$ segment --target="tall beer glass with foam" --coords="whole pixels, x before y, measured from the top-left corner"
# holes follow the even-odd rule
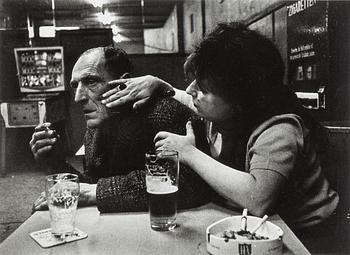
[[[176,225],[177,201],[179,174],[179,160],[177,151],[167,150],[156,150],[158,151],[149,152],[145,154],[146,176],[146,181],[147,191],[149,198],[149,208],[151,228],[158,231],[165,231],[174,229]]]

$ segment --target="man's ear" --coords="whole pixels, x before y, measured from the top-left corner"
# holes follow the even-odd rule
[[[130,73],[127,72],[123,74],[120,78],[120,79],[124,79],[129,78],[131,77]]]

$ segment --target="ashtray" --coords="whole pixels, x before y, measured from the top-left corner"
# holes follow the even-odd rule
[[[265,221],[256,231],[254,235],[261,240],[252,240],[253,236],[247,237],[238,234],[230,236],[226,233],[239,232],[241,229],[242,216],[231,216],[218,221],[210,225],[206,230],[207,244],[207,250],[210,254],[215,255],[281,255],[283,246],[283,230],[279,227],[269,221]],[[250,232],[262,222],[262,218],[251,216],[246,216],[246,230],[248,234]]]

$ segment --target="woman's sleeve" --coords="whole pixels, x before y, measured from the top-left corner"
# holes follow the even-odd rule
[[[269,170],[277,172],[288,179],[296,165],[297,164],[298,156],[301,152],[303,147],[303,131],[299,122],[295,121],[288,121],[290,122],[279,123],[271,126],[261,133],[252,146],[248,151],[249,171],[260,170]]]

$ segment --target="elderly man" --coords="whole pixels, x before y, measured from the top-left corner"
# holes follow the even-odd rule
[[[73,69],[70,85],[75,91],[75,101],[82,106],[87,126],[84,143],[85,147],[86,168],[81,179],[81,194],[79,200],[79,205],[88,205],[97,204],[98,209],[102,212],[129,211],[145,211],[148,207],[145,181],[144,160],[144,153],[153,148],[153,141],[155,134],[160,131],[167,131],[185,135],[185,124],[190,118],[193,122],[198,119],[188,108],[171,98],[155,97],[147,106],[138,112],[133,111],[131,106],[120,109],[109,110],[101,102],[103,93],[109,89],[108,82],[115,79],[127,77],[131,69],[131,64],[126,53],[121,48],[105,47],[89,49],[80,56]],[[206,183],[196,173],[181,165],[180,173],[179,196],[179,208],[187,208],[197,206],[208,201],[211,193]],[[35,159],[46,162],[63,171],[70,171],[67,165],[57,161],[53,154],[53,149],[59,138],[54,131],[49,129],[51,123],[45,123],[35,128],[35,131],[30,142],[30,146]],[[46,209],[46,202],[43,194],[34,204],[34,210]],[[205,146],[206,142],[198,139],[196,143]],[[195,128],[195,132],[200,132],[200,128]]]

